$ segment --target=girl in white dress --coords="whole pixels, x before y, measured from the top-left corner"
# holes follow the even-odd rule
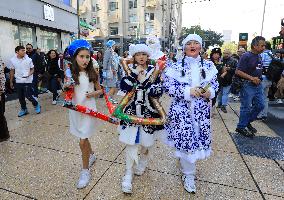
[[[89,43],[85,40],[74,40],[69,47],[69,53],[72,57],[72,62],[71,69],[72,77],[75,83],[73,97],[72,101],[73,105],[78,104],[92,109],[96,112],[96,103],[95,98],[102,94],[100,85],[99,84],[98,74],[96,73],[92,63],[91,55],[91,47]],[[83,166],[78,183],[77,188],[79,189],[83,188],[87,186],[90,180],[91,176],[89,169],[92,165],[96,159],[90,143],[88,138],[94,134],[96,129],[97,119],[88,115],[72,110],[69,111],[70,127],[70,133],[80,138],[79,144],[82,154],[82,158]]]

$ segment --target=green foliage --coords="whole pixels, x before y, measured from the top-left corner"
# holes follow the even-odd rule
[[[226,42],[221,46],[222,52],[226,49],[229,49],[232,53],[236,53],[238,48],[238,45],[234,42]]]
[[[198,25],[196,26],[192,26],[189,28],[184,27],[182,28],[181,37],[179,38],[180,42],[181,43],[184,38],[189,34],[193,34],[194,33],[200,35],[203,40],[204,46],[207,50],[209,46],[213,46],[215,45],[222,46],[224,42],[222,39],[223,35],[220,33],[218,33],[209,29],[210,30],[205,30],[201,28],[202,27]]]

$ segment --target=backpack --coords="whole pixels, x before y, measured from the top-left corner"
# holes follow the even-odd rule
[[[268,79],[269,80],[276,83],[280,80],[282,71],[284,70],[284,63],[283,63],[279,60],[275,59],[272,55],[268,53],[268,54],[272,59],[272,60],[265,75]]]

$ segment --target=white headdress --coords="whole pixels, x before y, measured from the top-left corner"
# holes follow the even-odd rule
[[[192,40],[197,41],[202,47],[202,39],[199,35],[195,34],[189,34],[182,42],[183,48],[183,50],[187,42],[191,41]]]
[[[160,52],[161,47],[159,39],[155,36],[148,36],[146,40],[146,44],[151,48],[152,54],[150,58],[156,60],[162,57],[163,55],[164,57],[164,53],[161,50]]]
[[[152,53],[151,49],[145,44],[135,44],[137,45],[131,44],[129,47],[129,54],[130,56],[134,56],[136,53],[143,52],[148,54],[150,58],[152,54]]]

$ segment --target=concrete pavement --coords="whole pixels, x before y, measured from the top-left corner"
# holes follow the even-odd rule
[[[120,181],[124,171],[124,152],[125,146],[118,142],[118,137],[115,126],[102,121],[97,133],[90,141],[98,158],[92,170],[92,180],[87,188],[80,190],[75,189],[81,166],[80,152],[77,139],[69,133],[68,111],[59,105],[55,106],[51,105],[51,94],[43,94],[40,98],[42,106],[42,114],[36,115],[31,105],[28,105],[30,114],[22,118],[16,117],[19,106],[18,101],[9,101],[6,106],[6,113],[11,137],[9,141],[0,143],[0,199],[92,199],[163,199],[167,200],[178,199],[200,199],[213,200],[226,199],[230,200],[241,199],[247,199],[256,200],[260,199],[277,200],[284,199],[284,170],[283,139],[263,122],[259,121],[252,124],[259,130],[256,137],[252,139],[244,138],[234,132],[238,118],[239,103],[231,103],[226,114],[219,111],[213,119],[213,155],[207,160],[197,162],[197,191],[196,195],[190,195],[183,189],[178,168],[178,162],[173,158],[173,150],[158,141],[153,148],[148,170],[141,177],[135,176],[133,184],[133,195],[126,195],[121,192]],[[106,111],[103,107],[103,99],[98,99],[98,106],[101,111]],[[168,98],[162,97],[163,104],[167,107],[169,103]]]

